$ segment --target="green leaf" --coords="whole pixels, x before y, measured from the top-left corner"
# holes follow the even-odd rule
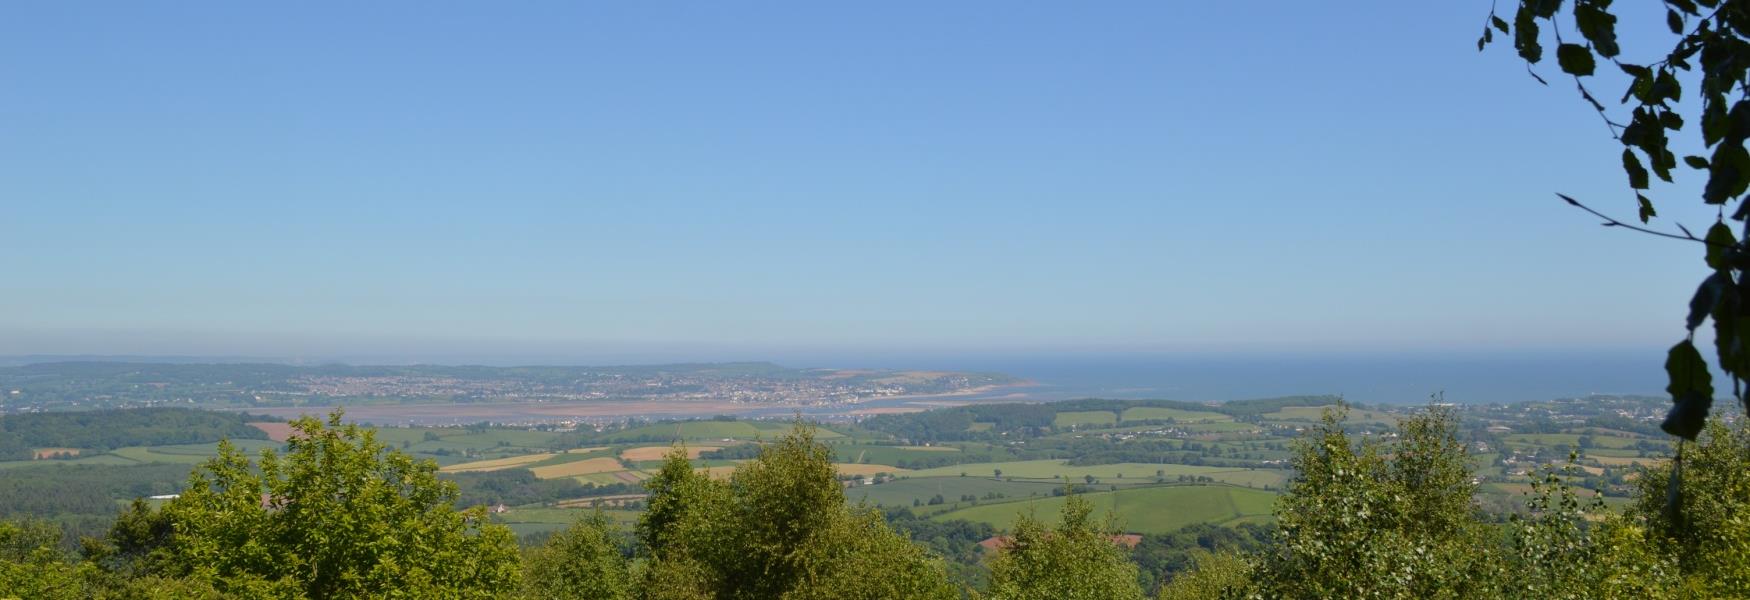
[[[1491,24],[1503,34],[1509,34],[1510,30],[1506,21],[1494,15],[1490,15]]]
[[[1711,399],[1713,393],[1711,375],[1705,362],[1691,340],[1686,339],[1670,348],[1665,366],[1669,379],[1667,390],[1672,396],[1674,402],[1681,402],[1686,395],[1697,394]]]
[[[1728,253],[1737,243],[1731,227],[1723,222],[1716,222],[1709,230],[1705,237],[1706,243],[1706,261],[1709,266],[1717,270],[1725,270],[1729,268]]]
[[[1661,429],[1672,435],[1693,441],[1705,426],[1706,418],[1711,408],[1712,397],[1689,392],[1668,412],[1667,418],[1661,423]]]
[[[1514,24],[1515,46],[1520,56],[1529,63],[1536,63],[1541,60],[1543,50],[1538,41],[1539,33],[1539,26],[1536,21],[1536,17],[1528,4],[1522,3],[1516,14]]]
[[[1683,18],[1674,10],[1668,9],[1666,17],[1668,27],[1673,34],[1682,35],[1683,31]]]
[[[1565,43],[1558,46],[1557,53],[1558,63],[1563,71],[1578,76],[1589,76],[1593,74],[1596,66],[1593,54],[1586,46]]]
[[[1683,157],[1684,162],[1692,168],[1700,170],[1705,170],[1709,168],[1709,163],[1705,158],[1698,156],[1691,155]]]
[[[1631,149],[1625,149],[1622,154],[1623,168],[1629,177],[1631,188],[1636,189],[1649,189],[1649,173],[1643,166]]]
[[[1692,297],[1686,322],[1686,328],[1693,332],[1713,312],[1720,302],[1728,286],[1732,284],[1730,276],[1720,272],[1716,272],[1701,283]]]
[[[1710,176],[1703,193],[1704,201],[1709,204],[1723,204],[1729,199],[1740,195],[1750,188],[1750,153],[1743,147],[1742,142],[1722,141],[1716,148],[1710,163]]]
[[[1658,121],[1664,128],[1672,130],[1681,130],[1684,124],[1682,117],[1675,111],[1668,110],[1659,114]]]
[[[1639,205],[1639,215],[1640,219],[1644,224],[1649,222],[1651,218],[1657,215],[1651,200],[1641,194],[1637,193],[1636,195]]]

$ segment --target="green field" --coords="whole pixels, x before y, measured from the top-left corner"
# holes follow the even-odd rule
[[[1118,528],[1133,533],[1168,533],[1195,523],[1227,524],[1243,519],[1251,520],[1269,517],[1276,495],[1270,492],[1220,485],[1185,485],[1148,487],[1084,494],[1095,508],[1097,517],[1115,515]],[[940,520],[962,519],[990,524],[1000,529],[1010,529],[1018,515],[1030,512],[1042,521],[1055,524],[1064,501],[1062,496],[1029,500],[984,504],[941,513],[932,518]]]
[[[1124,410],[1122,417],[1123,422],[1172,419],[1179,422],[1212,421],[1232,421],[1232,417],[1221,413],[1206,411],[1196,411],[1162,407],[1135,407]]]
[[[539,507],[518,507],[501,514],[492,515],[492,521],[509,526],[518,536],[564,529],[580,518],[589,515],[592,509],[574,509]],[[628,529],[635,524],[640,513],[626,510],[604,510],[603,512],[619,525],[623,529]]]
[[[1279,484],[1284,476],[1281,471],[1263,469],[1253,470],[1241,468],[1185,465],[1179,464],[1126,463],[1078,466],[1067,465],[1065,460],[1032,460],[989,463],[974,463],[913,471],[905,474],[912,479],[936,477],[957,477],[964,473],[970,477],[993,477],[995,470],[1001,469],[1003,478],[1058,480],[1065,477],[1080,483],[1090,474],[1104,483],[1122,483],[1126,479],[1145,481],[1161,476],[1172,478],[1181,475],[1208,476],[1220,481],[1241,485],[1251,484],[1258,487]]]
[[[1002,494],[1006,499],[1037,497],[1047,497],[1063,486],[1059,482],[1031,480],[1007,481],[984,477],[933,477],[923,479],[911,478],[901,479],[880,484],[859,486],[846,490],[846,496],[852,502],[864,501],[885,506],[911,506],[914,499],[923,502],[938,494],[951,502],[967,494],[983,497],[989,493]]]
[[[1310,421],[1315,422],[1321,420],[1324,410],[1335,406],[1297,406],[1284,408],[1281,410],[1261,415],[1265,420],[1290,421]],[[1347,421],[1361,423],[1370,422],[1388,424],[1396,424],[1399,417],[1383,412],[1351,408],[1347,417]]]
[[[1558,433],[1550,434],[1514,434],[1505,436],[1505,440],[1508,444],[1517,445],[1539,445],[1546,446],[1565,445],[1571,448],[1578,448],[1579,439],[1583,434]],[[1633,448],[1639,440],[1622,437],[1605,435],[1590,435],[1593,448],[1599,449],[1624,449]]]
[[[893,465],[902,460],[952,458],[963,453],[959,448],[951,446],[940,446],[929,448],[910,448],[902,446],[880,445],[848,444],[828,446],[833,450],[834,461],[844,463]]]
[[[1055,413],[1053,426],[1058,428],[1069,427],[1102,426],[1109,426],[1118,424],[1117,415],[1110,411],[1068,411]]]

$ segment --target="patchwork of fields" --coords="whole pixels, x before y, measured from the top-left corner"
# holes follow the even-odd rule
[[[827,445],[849,500],[873,507],[909,509],[921,517],[944,521],[961,519],[1007,529],[1023,513],[1054,521],[1066,486],[1073,485],[1126,532],[1165,533],[1196,523],[1233,524],[1267,522],[1277,493],[1287,481],[1295,437],[1322,417],[1328,406],[1275,406],[1240,416],[1189,404],[1145,405],[1088,402],[1020,421],[1001,414],[958,422],[948,438],[904,437],[861,425],[818,427],[815,438]],[[608,506],[615,519],[630,523],[641,507],[643,491],[637,484],[651,477],[674,448],[683,445],[696,470],[725,480],[763,444],[791,431],[792,422],[714,419],[650,424],[598,433],[483,427],[393,427],[370,430],[386,446],[438,463],[444,477],[456,479],[470,498],[496,506],[499,498],[518,497],[493,518],[525,534],[562,528],[594,506]],[[1633,431],[1596,427],[1538,433],[1505,431],[1472,449],[1473,465],[1485,484],[1478,487],[1478,497],[1504,507],[1521,501],[1532,469],[1578,451],[1577,473],[1599,483],[1632,481],[1640,467],[1663,464],[1665,441]],[[97,467],[172,465],[191,469],[215,455],[218,443],[124,446],[112,449],[47,446],[32,449],[38,460],[0,461],[0,469],[85,465]],[[249,457],[284,446],[284,423],[248,423],[271,439],[239,439],[232,445]],[[1386,432],[1401,416],[1387,410],[1351,409],[1349,423]],[[179,487],[181,476],[161,483]]]

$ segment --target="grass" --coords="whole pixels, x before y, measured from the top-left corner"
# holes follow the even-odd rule
[[[1122,422],[1172,419],[1179,422],[1212,421],[1232,421],[1232,417],[1224,414],[1208,411],[1196,411],[1163,407],[1134,407],[1125,410],[1120,418]]]
[[[1136,488],[1085,494],[1084,498],[1093,503],[1096,517],[1115,516],[1118,527],[1126,532],[1164,534],[1197,523],[1229,524],[1242,520],[1254,521],[1270,516],[1275,493],[1222,485],[1174,485]],[[1055,524],[1065,499],[1061,496],[1017,501],[984,504],[947,511],[932,517],[938,520],[962,519],[989,524],[1004,530],[1010,529],[1021,514],[1030,514],[1044,522]]]
[[[859,445],[848,444],[830,446],[837,461],[847,463],[895,465],[902,460],[937,459],[960,452],[959,448],[948,446],[914,447],[873,445]]]
[[[1286,407],[1281,410],[1261,415],[1264,420],[1291,421],[1305,421],[1316,422],[1322,419],[1323,411],[1329,408],[1334,408],[1334,404],[1324,406],[1306,406]],[[1352,408],[1348,411],[1347,422],[1372,422],[1388,424],[1395,424],[1399,417],[1383,412]]]
[[[479,433],[464,433],[443,437],[444,441],[469,445],[476,448],[485,449],[502,445],[514,447],[547,449],[554,445],[560,434],[549,432],[509,429],[492,429]]]
[[[1558,433],[1560,434],[1515,434],[1509,435],[1504,438],[1508,444],[1517,445],[1538,445],[1545,446],[1566,445],[1572,448],[1577,448],[1581,434]],[[1619,450],[1633,448],[1639,440],[1615,436],[1603,435],[1592,435],[1591,438],[1593,449],[1614,449]]]
[[[1079,427],[1092,425],[1101,426],[1116,425],[1118,421],[1117,415],[1110,411],[1068,411],[1056,413],[1052,425],[1057,428],[1068,427]]]
[[[1006,481],[987,477],[933,477],[929,478],[904,478],[876,485],[866,485],[846,489],[847,499],[852,502],[864,501],[885,506],[911,506],[914,500],[925,502],[939,494],[950,500],[969,494],[980,497],[993,493],[1000,494],[1009,499],[1052,496],[1053,491],[1062,487],[1060,483],[1047,481],[1027,480]]]
[[[519,536],[537,533],[562,530],[568,527],[578,519],[589,515],[593,509],[576,508],[518,507],[501,514],[492,515],[492,521],[507,525]],[[603,512],[619,525],[623,530],[632,527],[637,521],[639,513],[625,510],[604,510]]]
[[[857,475],[872,476],[881,473],[887,473],[897,475],[907,473],[907,470],[880,464],[863,464],[835,463],[835,468],[840,476],[853,476]]]
[[[998,468],[1004,478],[1055,480],[1066,477],[1079,484],[1090,474],[1105,483],[1123,483],[1127,479],[1137,481],[1150,481],[1157,477],[1157,471],[1162,472],[1164,477],[1173,478],[1180,475],[1207,476],[1220,481],[1241,485],[1251,484],[1259,487],[1278,484],[1283,480],[1283,472],[1272,470],[1249,470],[1244,468],[1144,463],[1121,463],[1100,465],[1070,466],[1063,460],[1032,460],[989,463],[975,463],[912,471],[908,475],[915,479],[931,477],[958,477],[963,473],[976,477],[991,477]]]

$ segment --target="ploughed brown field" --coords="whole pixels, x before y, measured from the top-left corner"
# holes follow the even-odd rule
[[[44,448],[37,448],[33,450],[33,459],[47,459],[59,454],[72,455],[79,455],[82,449],[76,448],[54,447],[46,447]]]
[[[279,422],[251,422],[247,424],[264,432],[272,441],[284,442],[289,438],[293,430],[289,423]]]

